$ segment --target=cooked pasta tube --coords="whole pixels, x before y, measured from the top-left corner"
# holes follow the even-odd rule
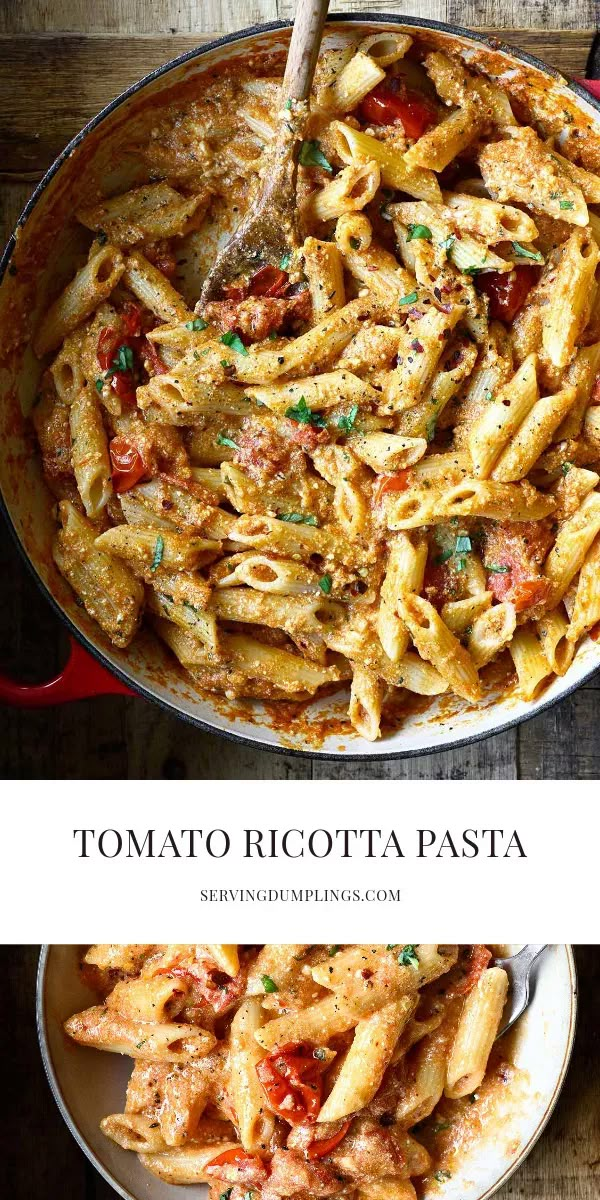
[[[574,645],[582,636],[590,631],[600,620],[600,537],[596,536],[587,552],[579,573],[573,608],[570,617],[570,622],[566,635],[567,639]]]
[[[384,695],[384,687],[382,682],[374,672],[357,663],[352,663],[351,691],[349,709],[349,715],[352,726],[361,736],[370,741],[376,741],[380,736],[381,713]]]
[[[263,978],[270,978],[275,983],[279,993],[284,992],[293,984],[304,964],[304,955],[310,948],[308,944],[266,944],[261,947],[249,971],[247,983],[248,995],[259,995],[265,997]],[[260,1024],[255,1031],[256,1040],[262,1045],[262,1036],[259,1032]]]
[[[559,676],[563,676],[571,664],[574,654],[574,646],[568,637],[569,623],[564,609],[560,606],[542,617],[536,623],[537,632],[543,652],[552,671]]]
[[[192,1024],[166,1022],[159,1024],[141,1022],[126,1018],[102,1006],[95,1006],[66,1020],[65,1030],[77,1043],[116,1053],[125,1054],[129,1057],[176,1063],[182,1063],[208,1054],[216,1042],[215,1035]]]
[[[417,1200],[417,1194],[411,1180],[385,1176],[379,1179],[365,1181],[358,1190],[359,1200]]]
[[[265,1105],[263,1091],[256,1073],[257,1064],[264,1058],[264,1051],[257,1042],[255,1033],[263,1024],[261,997],[248,997],[242,1002],[232,1021],[230,1043],[232,1098],[241,1143],[246,1152],[257,1153],[269,1146],[275,1125],[275,1118]]]
[[[312,303],[313,325],[333,310],[343,308],[345,301],[345,291],[342,260],[338,247],[332,242],[321,241],[314,237],[306,237],[302,247],[305,274],[308,280]]]
[[[188,989],[187,983],[179,978],[164,976],[151,979],[131,979],[118,981],[107,999],[106,1005],[109,1009],[118,1011],[122,1016],[132,1021],[156,1023],[162,1023],[175,1017],[183,1005]]]
[[[304,212],[305,219],[323,222],[338,218],[344,213],[360,211],[373,199],[380,185],[380,169],[375,159],[360,163],[349,164],[344,168],[329,183],[309,196]]]
[[[487,199],[456,193],[444,193],[444,203],[451,211],[459,227],[466,229],[484,239],[490,244],[506,241],[516,241],[523,243],[534,241],[539,234],[534,221],[528,214],[515,207]]]
[[[510,381],[501,388],[496,397],[489,402],[471,427],[468,443],[475,475],[483,479],[488,478],[504,448],[511,440],[539,398],[536,369],[538,360],[534,353],[526,358]]]
[[[420,199],[439,201],[441,197],[441,191],[433,171],[423,169],[417,165],[409,165],[402,154],[370,135],[355,129],[351,125],[341,121],[334,121],[330,128],[337,151],[344,162],[349,163],[375,160],[379,165],[382,181],[385,186],[401,190]]]
[[[165,275],[156,267],[138,250],[132,250],[127,256],[124,274],[124,282],[137,298],[164,322],[191,322],[193,317],[182,296],[169,282]]]
[[[446,1095],[452,1098],[459,1098],[473,1093],[483,1080],[490,1052],[499,1027],[508,991],[508,976],[502,968],[493,967],[484,971],[465,1000],[447,1070]]]
[[[533,627],[520,627],[516,631],[509,645],[510,653],[517,673],[519,694],[526,700],[534,700],[544,688],[553,674],[553,670],[545,655],[539,634]]]
[[[164,1139],[158,1122],[143,1114],[119,1113],[104,1117],[100,1122],[100,1127],[103,1133],[123,1149],[133,1151],[137,1153],[158,1153],[168,1150],[168,1146]]]
[[[549,580],[551,588],[547,603],[548,610],[555,608],[560,602],[576,574],[581,568],[589,549],[600,531],[600,494],[594,491],[587,495],[575,513],[561,524],[557,533],[555,542],[544,564],[544,577]]]
[[[385,31],[371,35],[360,42],[358,49],[362,54],[368,55],[379,67],[386,67],[403,58],[412,44],[412,38],[406,34]]]
[[[326,627],[336,625],[343,610],[340,605],[326,599],[319,590],[318,598],[312,598],[305,595],[275,594],[244,587],[215,590],[210,602],[210,607],[219,620],[232,621],[263,625],[284,630],[295,640],[303,635],[321,635]]]
[[[537,400],[527,414],[516,432],[497,460],[492,471],[492,478],[504,482],[516,481],[526,476],[551,440],[554,433],[574,403],[576,396],[576,388],[568,387],[555,394]]]
[[[172,622],[197,638],[218,656],[219,650],[219,639],[216,614],[196,605],[185,599],[177,601],[170,593],[167,585],[162,579],[153,585],[153,589],[147,597],[147,610]]]
[[[509,645],[514,634],[516,626],[516,614],[514,605],[509,602],[503,602],[487,608],[473,619],[467,645],[468,651],[477,670],[488,664],[504,649]]]
[[[312,977],[323,987],[338,992],[360,1006],[360,1011],[371,1011],[376,1007],[407,994],[413,994],[415,990],[436,979],[447,971],[458,959],[458,947],[450,945],[419,944],[410,946],[356,945],[341,951],[335,955],[331,962],[321,962],[312,968]],[[374,999],[379,996],[379,1005]]]
[[[327,93],[327,103],[334,111],[345,113],[354,109],[367,94],[380,82],[385,79],[385,72],[372,56],[360,46],[352,57],[335,78],[332,86]]]
[[[167,1184],[180,1185],[211,1182],[205,1171],[206,1166],[219,1155],[239,1148],[239,1143],[232,1140],[207,1146],[191,1144],[169,1150],[163,1153],[140,1154],[140,1162],[153,1174]]]
[[[237,944],[211,944],[206,947],[214,961],[220,969],[231,976],[236,976],[240,969],[239,949]]]
[[[244,584],[261,592],[283,595],[319,594],[318,577],[316,572],[295,561],[258,554],[252,554],[244,556],[234,569],[217,582],[216,588],[229,588],[238,584]]]
[[[395,1111],[395,1119],[403,1126],[416,1124],[430,1115],[443,1095],[445,1084],[449,1044],[453,1030],[450,1023],[447,1019],[434,1031],[423,1038],[417,1050],[414,1065],[414,1082],[401,1097]]]
[[[319,1122],[338,1120],[368,1105],[378,1091],[385,1071],[390,1061],[396,1044],[407,1022],[415,1010],[417,1002],[415,996],[405,996],[383,1007],[357,1023],[352,1044],[333,1088],[320,1110],[318,1118]]]
[[[410,148],[404,156],[405,165],[410,170],[425,169],[434,172],[441,172],[459,154],[477,138],[481,129],[481,112],[475,103],[467,101],[464,105],[448,115],[439,123],[423,134]]]
[[[450,486],[444,492],[412,489],[410,493],[386,495],[383,500],[387,526],[390,530],[419,528],[429,524],[436,524],[454,517],[478,516],[501,520],[525,521],[542,519],[554,510],[555,504],[554,497],[537,492],[526,480],[520,483],[506,484],[487,480],[465,479],[462,483]]]
[[[384,581],[381,586],[380,599],[377,621],[377,630],[382,647],[389,659],[397,663],[402,659],[408,649],[409,637],[407,628],[397,613],[398,601],[404,591],[419,593],[422,587],[427,555],[427,544],[422,542],[414,546],[407,535],[399,533],[391,543]]]
[[[288,410],[301,404],[303,398],[308,409],[321,411],[337,407],[344,403],[366,404],[377,399],[377,393],[369,384],[348,370],[334,370],[329,372],[284,383],[274,384],[270,386],[246,388],[246,395],[278,414],[286,415]]]
[[[397,471],[412,465],[422,458],[427,448],[427,442],[425,438],[406,437],[401,434],[376,431],[366,434],[353,437],[351,443],[352,452],[375,471],[379,473],[385,473]]]
[[[469,654],[447,627],[432,604],[423,598],[409,593],[403,593],[398,603],[398,612],[405,624],[420,655],[432,664],[458,695],[473,701],[480,699],[480,688],[476,668]]]
[[[125,271],[125,261],[119,249],[108,243],[98,249],[75,276],[45,313],[35,335],[33,343],[35,354],[41,358],[58,347],[67,334],[71,333],[78,325],[93,313],[98,306],[110,296]]]
[[[373,242],[371,223],[363,213],[345,213],[338,218],[335,234],[336,242],[348,271],[371,292],[377,302],[392,307],[392,318],[395,308],[401,313],[410,296],[415,296],[415,279],[396,259],[389,251]]]
[[[480,615],[490,608],[493,593],[483,590],[456,601],[451,600],[444,603],[440,611],[440,615],[450,630],[457,635],[461,635],[469,629]]]
[[[144,597],[143,588],[126,566],[116,558],[96,547],[97,531],[75,508],[69,501],[62,501],[59,507],[59,515],[62,525],[53,543],[53,558],[59,570],[82,601],[87,611],[118,646],[127,646],[137,631],[141,615]]]
[[[600,259],[600,249],[588,228],[574,231],[567,243],[560,247],[558,264],[553,277],[547,303],[542,309],[542,338],[544,350],[553,365],[560,368],[566,367],[571,358],[577,341],[589,318],[595,275]]]
[[[445,347],[445,339],[463,315],[464,309],[457,305],[448,314],[431,307],[417,320],[409,320],[404,330],[404,337],[399,341],[397,353],[397,366],[387,374],[384,385],[384,399],[378,411],[389,413],[401,412],[416,405],[433,382],[433,377]]]
[[[112,495],[111,468],[108,450],[108,444],[100,410],[96,397],[89,388],[82,388],[69,407],[69,418],[72,442],[71,447],[71,458],[78,489],[88,517],[93,519],[99,517]]]
[[[163,568],[169,570],[192,570],[215,557],[221,547],[219,542],[190,534],[165,531],[159,534],[155,528],[147,529],[140,526],[118,525],[107,530],[96,538],[96,548],[135,564],[139,564],[153,572]]]
[[[104,232],[114,244],[123,247],[146,241],[153,241],[185,234],[190,227],[191,219],[200,216],[206,207],[207,197],[203,195],[184,197],[164,181],[152,184],[145,184],[119,195],[104,199],[97,204],[78,210],[77,217],[80,222],[96,232]]]

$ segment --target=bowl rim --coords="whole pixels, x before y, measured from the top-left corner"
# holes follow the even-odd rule
[[[66,1125],[79,1147],[102,1177],[123,1200],[143,1200],[126,1189],[113,1176],[111,1172],[100,1160],[81,1132],[64,1098],[53,1063],[47,1031],[46,996],[45,984],[49,957],[53,944],[43,944],[40,949],[36,981],[36,1024],[39,1047],[47,1080],[58,1109]],[[522,1148],[515,1160],[509,1164],[499,1179],[476,1199],[489,1200],[512,1176],[521,1166],[532,1150],[544,1131],[554,1111],[564,1084],[572,1056],[578,1019],[578,979],[573,944],[563,944],[569,973],[569,1025],[565,1051],[555,1086],[544,1113],[526,1144]]]
[[[261,725],[257,724],[257,736],[253,737],[230,728],[221,728],[210,721],[182,709],[178,704],[158,695],[134,674],[115,664],[93,639],[79,628],[53,595],[22,542],[0,484],[0,509],[21,558],[49,604],[71,635],[103,666],[138,695],[197,728],[246,746],[292,757],[313,758],[325,761],[370,762],[401,760],[465,747],[525,723],[568,697],[600,670],[600,661],[588,667],[576,681],[563,688],[558,695],[534,704],[531,709],[487,729],[419,747],[386,751],[386,742],[382,740],[371,753],[322,750],[318,748],[267,743],[260,735]],[[4,279],[17,243],[17,234],[26,223],[54,176],[93,130],[130,98],[163,75],[216,49],[267,33],[291,28],[293,23],[285,19],[250,26],[208,41],[177,56],[142,77],[116,96],[82,127],[56,158],[32,192],[19,217],[0,258],[0,287]],[[569,80],[558,70],[537,57],[495,36],[452,23],[383,12],[340,12],[328,15],[327,24],[389,24],[437,31],[478,43],[496,52],[506,54],[536,69],[566,87],[597,111],[600,124],[600,101],[574,80]]]

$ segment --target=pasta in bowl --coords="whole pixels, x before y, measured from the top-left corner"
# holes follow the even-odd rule
[[[163,1200],[169,1185],[187,1186],[189,1195],[220,1194],[278,1196],[330,1195],[436,1196],[482,1200],[510,1175],[539,1134],[555,1100],[567,1066],[574,1026],[572,959],[565,947],[553,947],[538,974],[532,1006],[517,1028],[519,1036],[492,1044],[502,1012],[506,977],[490,962],[492,946],[413,946],[96,946],[79,952],[73,947],[51,947],[41,964],[39,999],[41,1041],[56,1097],[80,1140],[122,1195]],[[75,1051],[63,1036],[61,1021],[78,1046]],[[93,1004],[72,1017],[73,1005]],[[120,1054],[134,1059],[132,1072]],[[77,955],[84,966],[78,980]]]
[[[32,345],[43,371],[32,413],[45,475],[57,504],[52,560],[86,614],[85,625],[117,661],[188,715],[274,743],[338,750],[340,737],[359,737],[361,747],[406,743],[406,752],[488,730],[561,693],[577,651],[578,671],[595,656],[588,640],[600,620],[595,584],[600,525],[598,412],[597,201],[598,136],[590,125],[576,141],[557,119],[550,95],[506,74],[436,31],[393,29],[323,45],[298,167],[296,247],[277,264],[262,262],[205,305],[199,293],[219,243],[235,227],[268,167],[269,143],[289,111],[279,89],[281,52],[224,60],[135,109],[97,150],[104,171],[85,178],[68,211],[82,263],[38,316]],[[272,730],[251,733],[255,720]]]

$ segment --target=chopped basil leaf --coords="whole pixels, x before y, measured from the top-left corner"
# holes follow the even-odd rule
[[[248,356],[248,351],[238,335],[230,331],[222,335],[219,339],[221,343],[230,347],[236,352],[245,356]]]
[[[571,462],[566,461],[562,464],[561,471],[563,476],[566,476],[569,472],[572,466]]]
[[[414,291],[403,297],[398,300],[400,306],[411,304],[417,301],[417,293],[418,292]]]
[[[562,210],[572,210],[574,207],[574,201],[560,200],[559,207]]]
[[[279,335],[277,331],[275,330],[271,330],[268,335],[268,339],[273,341],[277,339]]]
[[[154,551],[153,559],[150,570],[154,573],[160,565],[163,557],[164,549],[164,540],[162,536],[158,534],[156,541]]]
[[[216,445],[226,446],[235,450],[239,450],[239,445],[231,438],[219,432],[216,438]]]
[[[281,513],[277,514],[279,520],[285,521],[285,522],[298,524],[302,523],[313,526],[317,526],[318,524],[316,517],[311,514],[304,514],[296,512],[292,512],[290,513]]]
[[[488,564],[484,564],[484,569],[489,573],[495,573],[504,574],[509,573],[511,569],[509,565]]]
[[[220,365],[225,369],[227,369],[231,367],[231,363],[227,360],[226,359],[222,359],[221,361],[220,359]]]
[[[480,266],[472,265],[462,268],[462,273],[466,274],[472,277],[478,275],[483,270],[483,266],[485,263],[485,258]]]
[[[287,253],[282,256],[282,257],[279,263],[280,270],[287,270],[291,262],[291,254]]]
[[[334,945],[329,947],[329,952],[328,950],[329,957],[333,957],[338,953],[340,949],[340,945]]]
[[[450,549],[446,549],[436,556],[435,561],[434,559],[436,565],[441,565],[448,561],[452,556],[454,552]]]
[[[407,241],[421,239],[428,240],[432,240],[432,232],[430,228],[423,224],[408,224],[408,230]]]
[[[459,572],[463,572],[466,568],[466,559],[463,557],[461,557],[456,559],[456,570]]]
[[[267,975],[263,975],[261,980],[263,988],[266,993],[274,993],[278,991],[278,987],[271,977]]]
[[[332,589],[332,580],[331,575],[326,574],[320,578],[318,582],[318,585],[321,591],[325,594],[329,594]]]
[[[124,372],[133,368],[134,363],[133,350],[128,346],[124,344],[118,347],[117,354],[112,363],[111,369],[107,373],[107,377],[117,372]]]
[[[292,406],[285,410],[285,416],[293,420],[302,424],[309,424],[321,428],[325,428],[325,422],[322,416],[313,412],[307,404],[304,396],[301,396],[297,406]]]
[[[233,1186],[221,1193],[218,1200],[230,1200],[230,1197],[233,1190]]]
[[[437,419],[435,414],[427,421],[426,428],[426,437],[429,444],[434,439],[435,435]]]
[[[469,552],[472,550],[471,538],[467,535],[460,535],[456,537],[455,554]]]
[[[512,244],[514,252],[517,256],[527,258],[539,263],[543,263],[543,255],[538,251],[533,251],[515,241]]]
[[[191,331],[200,331],[204,330],[208,327],[208,323],[198,316],[191,321],[185,323],[185,328]]]
[[[435,1172],[434,1177],[437,1182],[442,1182],[451,1179],[451,1172],[445,1169],[441,1169]]]
[[[285,106],[284,106],[286,110],[291,110],[292,106],[292,102],[291,98],[288,98],[285,103]],[[222,1200],[222,1198],[219,1199]]]
[[[302,141],[299,157],[299,163],[304,166],[319,166],[332,174],[333,168],[323,153],[318,140]]]
[[[398,964],[406,966],[411,966],[418,969],[419,963],[419,959],[415,952],[415,945],[405,945],[398,956]]]
[[[340,429],[347,433],[351,431],[354,425],[358,411],[358,405],[354,404],[347,415],[339,416],[337,424]]]
[[[434,1126],[432,1131],[434,1135],[446,1130],[451,1127],[451,1121],[442,1121]]]
[[[450,253],[456,240],[455,235],[450,235],[440,242],[441,248],[445,250],[448,257],[450,256]]]
[[[138,1043],[136,1043],[136,1048],[140,1049],[143,1045],[147,1039],[143,1039]]]
[[[492,401],[494,398],[493,394],[491,390],[488,389],[484,391],[484,397],[486,401]]]
[[[98,378],[97,380],[96,378],[95,385],[96,389],[100,394],[102,391],[104,382],[102,378]]]
[[[387,944],[386,947],[387,952],[396,948],[396,944]]]

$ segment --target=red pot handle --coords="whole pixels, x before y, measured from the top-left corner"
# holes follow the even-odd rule
[[[578,83],[597,99],[600,100],[600,80],[579,78],[575,81]]]
[[[17,682],[0,672],[0,703],[22,708],[47,707],[95,696],[109,694],[134,695],[135,693],[85,650],[77,640],[71,638],[69,657],[63,668],[54,678],[39,684],[30,685]]]

